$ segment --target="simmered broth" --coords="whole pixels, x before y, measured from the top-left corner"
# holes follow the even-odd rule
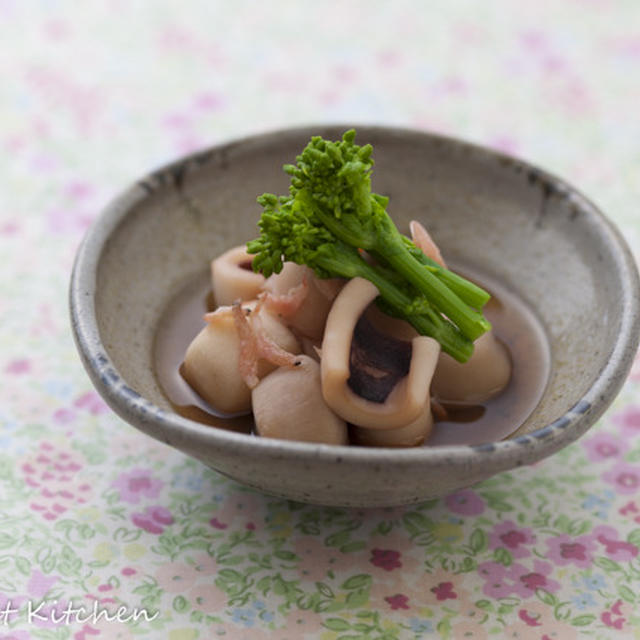
[[[550,364],[550,353],[543,329],[534,314],[513,294],[494,280],[483,277],[472,277],[476,282],[492,294],[492,298],[485,308],[485,315],[492,323],[495,335],[508,347],[513,364],[512,377],[505,391],[485,404],[470,406],[444,405],[446,416],[434,410],[435,427],[425,446],[460,444],[479,444],[503,439],[515,431],[531,414],[539,402],[549,378]],[[161,387],[176,412],[187,418],[223,429],[251,434],[254,425],[251,415],[225,416],[206,403],[187,383],[179,372],[187,347],[204,325],[203,315],[213,308],[209,275],[205,273],[180,291],[164,313],[156,336],[155,351],[156,376]],[[465,277],[472,279],[469,274],[462,272]]]

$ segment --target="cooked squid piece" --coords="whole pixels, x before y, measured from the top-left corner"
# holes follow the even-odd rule
[[[231,249],[212,261],[211,266],[211,278],[214,298],[217,306],[227,306],[233,304],[236,300],[247,301],[255,299],[266,280],[262,274],[253,272],[252,265],[253,256],[246,251],[246,247],[242,245]]]
[[[256,429],[259,436],[307,442],[333,444],[348,444],[347,424],[329,408],[322,395],[320,376],[320,365],[314,360],[305,355],[299,355],[295,367],[281,367],[265,376],[252,391],[252,403]]]
[[[428,438],[432,431],[434,422],[430,406],[427,402],[423,411],[418,418],[406,426],[394,429],[371,429],[362,427],[352,426],[350,430],[350,438],[353,444],[374,447],[412,447],[421,445]]]
[[[241,306],[247,318],[248,327],[246,336],[241,335],[232,307],[224,306],[207,315],[207,324],[189,345],[181,369],[182,375],[192,388],[211,406],[224,413],[238,413],[251,411],[251,390],[244,374],[254,361],[256,365],[255,382],[278,366],[264,349],[259,348],[261,344],[274,344],[282,350],[291,354],[298,354],[301,346],[290,330],[264,309],[256,309],[256,301]],[[256,318],[250,317],[255,312]],[[255,335],[256,328],[260,335]]]
[[[444,403],[469,404],[480,404],[503,391],[509,382],[511,375],[512,364],[507,348],[489,331],[475,341],[473,354],[466,363],[461,363],[441,352],[432,383],[431,389],[435,398]]]
[[[410,223],[410,231],[413,242],[424,254],[445,268],[446,268],[446,264],[442,255],[438,247],[425,227],[419,222],[413,219]]]
[[[280,273],[272,275],[266,281],[263,288],[267,295],[266,304],[275,313],[281,316],[284,322],[297,332],[313,340],[321,341],[326,320],[333,300],[343,284],[341,280],[332,279],[324,281],[317,278],[310,268],[291,262],[285,262]]]
[[[445,353],[441,352],[432,383],[432,392],[438,400],[445,403],[466,404],[472,405],[484,402],[503,391],[510,379],[512,365],[507,348],[489,331],[478,338],[474,344],[474,353],[466,363],[460,363]],[[446,264],[437,246],[424,226],[413,219],[410,224],[410,230],[413,241],[426,255],[446,268]]]
[[[430,384],[440,350],[439,343],[426,336],[417,336],[410,342],[399,341],[375,332],[363,314],[368,305],[378,296],[378,290],[372,283],[361,278],[354,278],[347,283],[335,300],[327,319],[322,347],[321,372],[323,396],[328,405],[340,416],[353,425],[371,430],[379,430],[381,434],[414,426],[417,420],[426,437],[429,420],[419,420],[425,412],[430,412]],[[382,445],[384,438],[380,435],[376,439]]]

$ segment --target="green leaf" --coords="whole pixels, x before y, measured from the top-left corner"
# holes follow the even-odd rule
[[[342,546],[339,550],[343,553],[349,553],[359,551],[367,547],[365,541],[354,541]]]
[[[623,570],[621,566],[617,562],[605,557],[601,556],[593,559],[593,564],[597,566],[605,571],[609,573],[614,572],[622,572]]]
[[[289,561],[293,561],[298,559],[297,555],[289,551],[283,550],[278,550],[274,552],[274,556],[280,560]]]
[[[222,561],[221,559],[221,564],[224,564],[226,566],[237,566],[245,561],[245,557],[241,555],[234,555],[232,556],[226,556]]]
[[[243,582],[243,576],[237,571],[230,569],[225,568],[218,572],[218,577],[226,582]]]
[[[627,538],[627,541],[639,548],[640,548],[640,528],[639,528],[632,530],[629,534]]]
[[[514,510],[514,506],[505,501],[498,500],[492,501],[491,500],[487,502],[488,507],[492,509],[497,512],[509,512]]]
[[[537,597],[545,604],[552,606],[556,606],[558,603],[558,599],[551,593],[543,589],[538,588],[535,593]]]
[[[41,564],[42,571],[45,573],[51,573],[56,565],[56,556],[52,554],[46,558]]]
[[[553,523],[553,527],[559,530],[564,533],[570,533],[571,523],[569,519],[565,514],[561,514]]]
[[[344,545],[349,541],[350,535],[350,531],[347,530],[336,533],[326,537],[324,541],[327,546],[332,547],[340,547]]]
[[[571,609],[568,602],[562,602],[554,607],[554,614],[557,620],[564,620],[568,619],[571,615]]]
[[[323,626],[333,631],[343,631],[351,629],[351,625],[345,620],[340,618],[329,618],[323,622]]]
[[[391,531],[393,527],[393,523],[390,521],[382,521],[377,525],[376,530],[376,532],[380,533],[382,535],[386,535]]]
[[[476,569],[477,565],[476,561],[472,557],[466,556],[463,560],[460,568],[461,572],[468,572],[472,571]]]
[[[358,631],[364,633],[366,633],[373,630],[375,627],[371,625],[368,625],[364,623],[356,623],[352,625],[353,630]]]
[[[571,619],[570,624],[574,626],[586,626],[590,624],[596,620],[596,616],[587,614],[575,617]]]
[[[172,605],[174,610],[179,613],[183,613],[188,609],[189,605],[188,601],[183,596],[179,595],[174,598]]]
[[[368,589],[360,589],[352,591],[347,595],[345,603],[347,607],[354,609],[355,608],[360,608],[368,602],[369,598],[369,593]]]
[[[569,530],[569,534],[573,536],[579,536],[584,534],[592,528],[592,523],[588,520],[575,520],[571,522]]]
[[[58,560],[57,567],[58,571],[65,576],[69,576],[78,572],[82,566],[82,561],[68,545],[64,545]]]
[[[470,539],[470,547],[476,554],[483,551],[487,548],[488,543],[488,539],[486,533],[481,529],[476,528],[473,532]]]
[[[425,531],[413,535],[413,541],[416,546],[428,546],[434,543],[435,537],[431,531]]]
[[[17,540],[13,537],[4,531],[0,531],[0,549],[5,549],[13,546],[16,544]]]
[[[494,608],[492,603],[488,600],[480,600],[475,603],[476,607],[477,607],[486,611],[493,611]]]
[[[630,588],[625,585],[620,585],[618,589],[619,595],[626,601],[632,604],[634,604],[636,600],[636,597],[634,593]]]
[[[113,537],[114,541],[121,542],[127,542],[127,543],[136,541],[142,534],[142,529],[131,530],[124,527],[120,527],[114,532]]]
[[[499,563],[505,566],[509,566],[512,564],[513,560],[512,554],[506,549],[502,547],[500,547],[494,550],[494,559]]]
[[[328,598],[334,598],[335,595],[332,589],[326,583],[320,582],[316,582],[315,585],[318,591],[324,596]]]
[[[451,623],[449,617],[445,617],[444,619],[439,622],[436,628],[439,633],[441,637],[448,638],[451,631]]]
[[[370,575],[366,574],[357,574],[347,579],[341,586],[342,589],[351,590],[367,588],[371,585],[372,579]]]
[[[414,535],[421,532],[428,531],[432,528],[432,523],[430,519],[418,512],[413,511],[408,513],[405,513],[402,519],[405,527],[406,527],[410,534]]]
[[[256,585],[257,590],[264,594],[268,591],[271,585],[271,576],[265,576],[260,579]]]
[[[30,575],[31,569],[31,562],[26,558],[22,556],[15,557],[15,563],[16,567],[19,571],[25,575]]]

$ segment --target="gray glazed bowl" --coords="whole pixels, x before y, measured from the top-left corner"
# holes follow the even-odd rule
[[[568,184],[523,162],[464,142],[420,132],[382,127],[358,127],[357,141],[374,145],[374,191],[390,196],[392,215],[401,229],[413,218],[424,221],[449,259],[476,267],[501,281],[534,309],[545,328],[552,354],[552,376],[538,408],[510,439],[482,445],[386,449],[319,445],[260,438],[205,426],[175,414],[155,379],[152,363],[154,336],[160,316],[176,292],[205,272],[212,257],[255,236],[260,209],[254,199],[263,192],[285,193],[289,182],[280,166],[292,161],[313,134],[337,140],[348,126],[316,126],[255,136],[191,155],[141,179],[111,203],[89,231],[77,255],[69,291],[73,331],[82,360],[96,388],[117,414],[145,433],[175,447],[237,481],[270,494],[304,502],[363,507],[413,503],[452,492],[503,471],[540,460],[580,437],[612,402],[628,373],[638,342],[640,291],[636,266],[620,234],[595,206]]]

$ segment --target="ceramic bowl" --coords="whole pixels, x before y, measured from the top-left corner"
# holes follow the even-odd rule
[[[441,496],[502,471],[539,461],[578,438],[599,418],[619,390],[629,370],[638,342],[640,293],[636,266],[621,235],[599,210],[569,184],[525,162],[457,140],[421,132],[383,127],[357,127],[357,141],[374,145],[374,191],[390,196],[395,221],[402,230],[414,218],[425,222],[448,259],[471,265],[496,278],[533,309],[543,325],[551,352],[551,376],[538,407],[514,435],[505,440],[481,444],[397,449],[331,446],[268,439],[209,427],[176,414],[159,386],[153,367],[154,336],[164,309],[185,284],[203,276],[212,257],[255,236],[260,209],[254,198],[265,191],[285,194],[289,183],[281,165],[293,161],[312,134],[338,140],[347,126],[315,126],[251,137],[193,154],[140,179],[107,207],[88,233],[78,253],[71,280],[70,299],[73,330],[82,360],[96,388],[117,414],[143,432],[183,451],[223,474],[263,492],[303,502],[359,507],[407,504]]]

